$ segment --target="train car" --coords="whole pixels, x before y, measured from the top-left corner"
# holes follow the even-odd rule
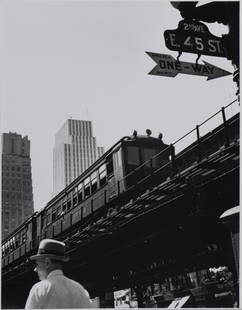
[[[44,210],[39,213],[37,219],[37,241],[46,238],[57,238],[62,233],[70,229],[73,225],[77,225],[84,221],[111,201],[128,190],[132,189],[133,185],[149,174],[151,167],[157,167],[164,162],[169,162],[169,152],[161,153],[169,147],[162,142],[162,137],[156,138],[151,136],[151,132],[147,129],[147,135],[139,136],[135,131],[133,136],[127,136],[121,139],[81,175],[55,197],[48,203]],[[134,173],[135,169],[140,167],[138,173]]]
[[[12,263],[26,255],[28,255],[36,246],[35,242],[34,242],[36,234],[36,217],[38,213],[36,212],[29,218],[13,232],[6,238],[2,242],[2,247],[1,245],[2,253],[2,268],[6,267],[7,265]]]

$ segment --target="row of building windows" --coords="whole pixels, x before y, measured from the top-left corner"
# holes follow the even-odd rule
[[[14,200],[21,201],[21,199],[26,200],[32,200],[32,196],[33,197],[31,192],[29,190],[29,195],[23,195],[16,193],[3,192],[2,194],[2,198],[8,200]]]
[[[6,172],[2,171],[2,176],[5,177],[12,177],[16,178],[16,177],[25,179],[29,179],[31,178],[31,174],[27,174],[13,173]]]
[[[31,186],[14,186],[2,185],[2,191],[9,191],[24,192],[31,192],[32,188]]]
[[[3,170],[10,171],[16,171],[20,172],[20,171],[24,172],[28,172],[29,168],[30,170],[30,165],[29,163],[25,164],[20,165],[22,166],[15,165],[13,166],[7,165],[6,161],[5,160],[2,164],[2,170],[5,171]]]
[[[2,185],[2,190],[5,191],[12,191],[21,192],[22,191],[22,187],[12,187],[14,186],[11,187]]]
[[[25,181],[17,179],[3,179],[2,182],[2,184],[7,185],[16,185],[14,184],[18,185],[29,186],[31,185],[31,182],[27,180],[28,181]]]
[[[3,165],[2,168],[3,172],[4,170],[9,171],[11,170],[12,171],[21,171],[21,167],[17,166],[7,166]]]

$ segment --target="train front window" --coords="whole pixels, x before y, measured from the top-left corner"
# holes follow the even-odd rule
[[[128,165],[135,166],[139,166],[140,164],[140,158],[139,151],[139,147],[135,146],[130,146],[128,147],[127,148],[127,161]]]
[[[148,165],[149,165],[149,160],[157,153],[156,150],[157,149],[151,148],[144,148],[143,150],[143,154],[144,158],[143,161],[148,163],[145,164]],[[156,165],[157,160],[153,159],[153,166],[157,166]]]
[[[152,164],[154,168],[155,168],[159,167],[160,157],[161,156],[154,156],[160,152],[160,150],[159,149],[151,148],[144,148],[143,150],[144,162],[148,162],[145,164],[148,166],[150,165],[149,161],[152,157]]]
[[[144,162],[147,161],[156,154],[156,150],[152,148],[144,148]]]

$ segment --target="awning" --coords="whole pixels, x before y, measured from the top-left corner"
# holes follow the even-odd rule
[[[189,296],[185,296],[183,297],[175,298],[168,307],[168,309],[178,308],[182,308],[188,300],[191,297]]]
[[[122,290],[114,292],[114,298],[121,298],[127,295],[128,295],[130,290],[128,289],[124,290]]]
[[[240,212],[240,206],[235,206],[237,207],[234,207],[225,211],[220,217],[220,219],[222,219],[236,214]]]

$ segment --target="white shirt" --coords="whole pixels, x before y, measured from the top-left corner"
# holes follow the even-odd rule
[[[88,292],[84,289],[82,285],[64,276],[62,270],[55,270],[50,272],[46,279],[36,283],[31,289],[24,309],[48,309],[53,308],[57,309],[68,308],[91,308],[91,303]]]

